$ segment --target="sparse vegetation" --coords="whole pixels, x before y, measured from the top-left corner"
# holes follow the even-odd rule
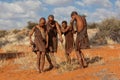
[[[8,65],[8,60],[7,62],[5,58],[4,60],[0,60],[0,68],[4,67],[6,65]],[[0,70],[1,70],[2,69],[0,69]]]
[[[12,45],[17,44],[17,45],[20,44],[25,44],[25,45],[29,43],[28,39],[29,40],[28,36],[29,32],[29,30],[28,29],[24,29],[20,30],[14,29],[16,30],[8,30],[10,31],[1,30],[0,37],[1,35],[0,40],[0,47],[3,47],[10,44],[10,45],[14,44]],[[2,32],[3,32],[3,33],[2,34]]]
[[[14,64],[17,64],[22,65],[18,68],[21,70],[25,70],[34,69],[35,71],[36,67],[36,58],[35,54],[31,53],[27,53],[25,56],[25,57],[16,58],[14,61]]]
[[[108,38],[108,36],[114,40],[118,42],[120,42],[119,38],[120,40],[120,20],[119,20],[115,18],[109,18],[107,19],[102,21],[98,26],[100,30],[100,34],[103,33],[102,36],[103,34],[105,38],[107,36]]]
[[[87,27],[89,28],[87,29],[92,29],[97,28],[97,23],[89,23]]]
[[[32,29],[36,24],[37,26],[37,23],[29,21],[27,27],[28,29]]]
[[[19,31],[20,33],[20,30],[14,29],[12,32],[12,33],[17,34]]]
[[[100,23],[97,23],[97,28],[99,28],[99,32],[90,40],[91,44],[103,45],[108,43],[107,42],[108,40],[106,39],[110,39],[109,38],[116,42],[120,43],[120,20],[119,20],[115,18],[109,18],[104,20]]]
[[[59,72],[60,73],[72,71],[80,67],[79,66],[79,65],[77,60],[75,59],[73,59],[72,62],[72,64],[69,64],[65,62],[61,62],[59,65],[58,73]]]
[[[13,53],[17,53],[18,52],[17,48],[13,45],[7,45],[3,47],[4,51],[7,53],[12,52]]]
[[[9,33],[5,30],[0,30],[0,38],[3,37]]]
[[[16,34],[16,39],[19,41],[23,40],[25,37],[26,36],[22,35],[18,34],[17,36]]]

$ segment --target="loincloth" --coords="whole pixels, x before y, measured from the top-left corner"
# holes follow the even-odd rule
[[[75,46],[76,44],[76,49],[77,51],[81,49],[85,49],[90,48],[89,43],[88,35],[86,34],[82,35],[84,34],[80,34],[78,31],[77,35],[76,40]]]

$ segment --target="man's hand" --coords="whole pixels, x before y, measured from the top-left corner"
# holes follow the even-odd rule
[[[31,40],[30,39],[30,44],[33,45],[35,43]]]
[[[61,36],[60,39],[61,43],[63,43],[63,38]]]
[[[71,19],[70,22],[70,24],[73,24],[74,20],[75,19]]]
[[[73,34],[77,33],[77,31],[72,31]]]
[[[45,48],[48,48],[48,44],[47,45],[46,43]]]

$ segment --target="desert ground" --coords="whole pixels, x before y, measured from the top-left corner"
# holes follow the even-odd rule
[[[87,68],[83,69],[79,69],[79,65],[78,65],[74,49],[73,52],[71,54],[72,60],[72,64],[70,65],[66,64],[65,61],[64,51],[63,48],[59,48],[57,53],[56,56],[57,63],[59,64],[59,68],[44,72],[45,73],[41,73],[41,74],[36,71],[36,54],[34,54],[31,50],[30,46],[21,45],[17,46],[12,46],[12,48],[16,49],[22,52],[10,52],[8,53],[3,50],[5,49],[0,49],[0,58],[1,56],[0,65],[0,80],[62,80],[60,79],[67,80],[120,80],[120,44],[116,44],[112,45],[109,45],[96,47],[92,47],[91,49],[82,50],[84,54],[89,65]],[[47,61],[46,60],[45,69],[49,66]],[[7,54],[11,54],[12,55],[7,55]]]
[[[61,79],[66,80],[120,80],[120,44],[119,44],[108,38],[107,39],[107,43],[109,44],[103,45],[91,45],[91,49],[88,49],[82,50],[85,56],[85,59],[89,65],[88,66],[87,68],[81,69],[80,70],[79,65],[76,57],[75,50],[72,51],[71,55],[72,63],[67,65],[66,60],[64,53],[65,53],[64,46],[59,43],[58,52],[55,54],[57,63],[58,63],[59,67],[58,69],[47,70],[47,69],[49,66],[49,65],[46,59],[45,64],[45,68],[44,66],[45,72],[40,74],[37,70],[36,67],[36,54],[32,52],[31,47],[29,44],[29,39],[27,33],[29,32],[25,30],[19,31],[14,30],[14,31],[9,32],[9,34],[5,36],[0,38],[0,47],[0,80],[63,80]],[[89,29],[88,31],[89,39],[92,39],[99,30],[97,29]],[[100,41],[99,39],[98,42]]]

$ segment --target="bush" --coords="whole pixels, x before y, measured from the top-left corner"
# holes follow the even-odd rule
[[[0,48],[4,46],[10,42],[7,40],[2,41],[4,40],[0,40]]]
[[[23,40],[25,37],[24,35],[18,35],[20,34],[16,35],[16,39],[19,41]]]
[[[109,18],[104,20],[100,23],[97,23],[97,27],[99,28],[99,31],[94,38],[91,39],[91,44],[99,44],[100,45],[107,44],[107,42],[106,37],[111,39],[115,41],[116,42],[120,43],[120,20],[119,20],[115,18]]]
[[[20,32],[20,30],[15,29],[12,31],[14,34],[18,34],[16,33]]]
[[[29,21],[27,27],[28,29],[32,29],[33,27],[37,25],[37,23]]]
[[[0,38],[3,37],[9,33],[5,30],[0,30]]]
[[[97,23],[89,23],[87,27],[89,28],[87,29],[92,29],[97,28]]]
[[[120,42],[120,20],[119,20],[115,18],[111,18],[107,19],[101,22],[102,23],[98,25],[100,26],[98,26],[100,30],[100,33],[104,35],[104,37],[109,37],[115,41],[118,42]]]

